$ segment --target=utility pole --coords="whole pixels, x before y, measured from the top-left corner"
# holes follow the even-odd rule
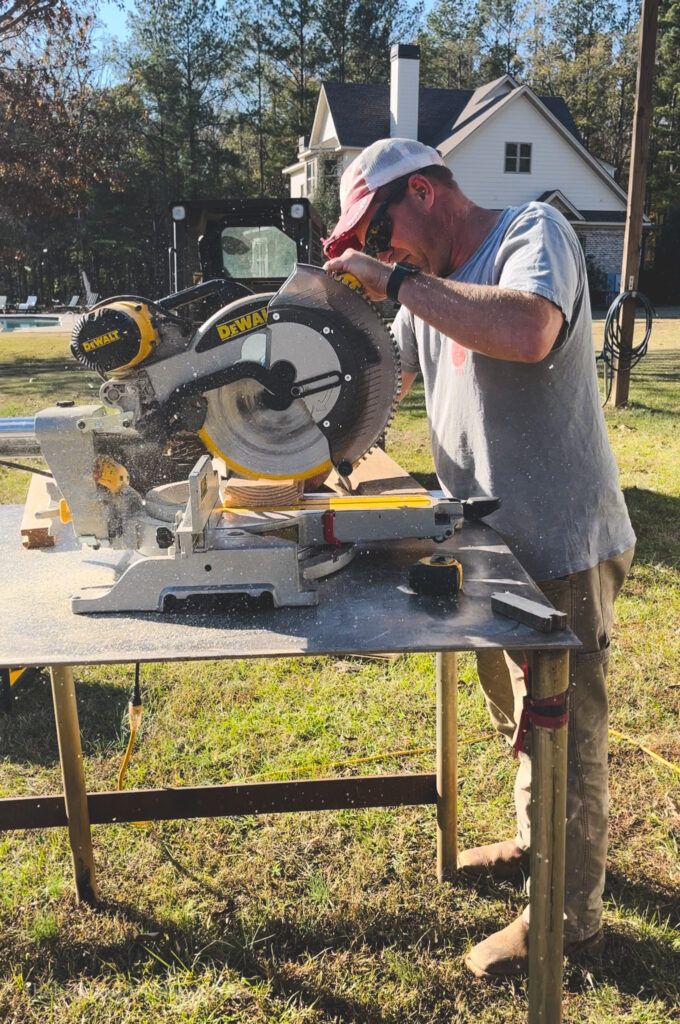
[[[649,135],[651,117],[658,13],[658,0],[643,0],[640,29],[634,122],[631,151],[630,170],[621,282],[621,291],[633,291],[637,289],[641,255],[642,229],[647,171]],[[630,353],[632,349],[636,301],[632,298],[625,302],[621,314],[621,324],[620,355],[613,388],[615,407],[621,407],[627,403],[630,377]]]

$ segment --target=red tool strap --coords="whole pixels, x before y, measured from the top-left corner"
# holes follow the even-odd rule
[[[564,727],[568,722],[569,713],[568,702],[569,690],[554,696],[543,698],[535,698],[531,696],[531,674],[526,656],[523,665],[524,679],[527,692],[523,699],[523,706],[516,738],[513,747],[513,754],[516,758],[523,748],[531,724],[548,729],[556,729]]]

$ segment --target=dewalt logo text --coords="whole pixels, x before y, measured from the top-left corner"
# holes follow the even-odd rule
[[[102,347],[118,340],[120,334],[119,330],[114,330],[83,343],[83,350],[87,352]]]
[[[267,307],[265,306],[256,311],[217,325],[217,330],[221,339],[225,340],[248,332],[259,327],[265,326],[267,322]]]

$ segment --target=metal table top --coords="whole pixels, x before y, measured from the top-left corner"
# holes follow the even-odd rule
[[[466,651],[483,648],[538,649],[577,647],[579,642],[569,630],[543,634],[491,612],[490,594],[506,590],[548,604],[499,536],[483,523],[466,523],[454,540],[438,546],[428,541],[401,541],[361,548],[351,565],[319,583],[319,604],[314,607],[245,610],[241,609],[165,613],[75,614],[70,609],[70,596],[81,587],[112,582],[112,564],[120,559],[122,552],[80,550],[69,530],[64,530],[55,548],[25,550],[20,537],[21,506],[2,506],[0,518],[0,667],[60,665],[304,655],[457,650]],[[436,548],[438,552],[453,549],[464,568],[464,590],[457,602],[446,598],[415,596],[404,591],[410,565]]]

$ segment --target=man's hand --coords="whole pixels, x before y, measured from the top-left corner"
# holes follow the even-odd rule
[[[387,282],[392,271],[392,267],[356,250],[348,249],[341,256],[331,259],[324,264],[324,269],[328,274],[335,275],[347,272],[355,276],[359,281],[368,297],[376,302],[385,298]]]

